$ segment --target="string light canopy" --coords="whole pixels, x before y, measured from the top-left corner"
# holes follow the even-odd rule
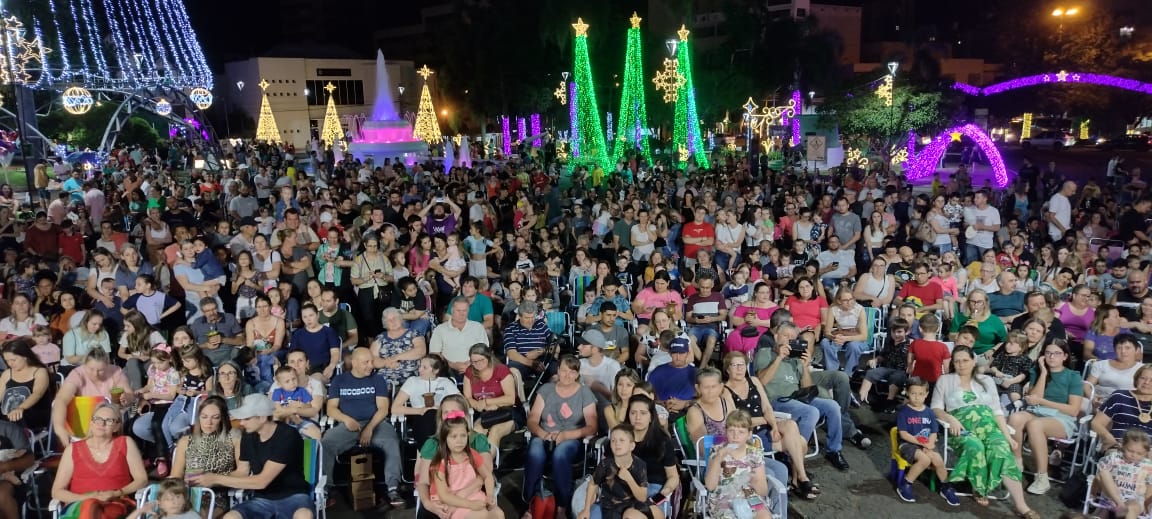
[[[905,173],[908,180],[913,181],[931,177],[935,172],[941,158],[952,141],[952,132],[958,132],[972,140],[986,156],[993,171],[993,183],[996,188],[1003,189],[1007,187],[1009,183],[1008,173],[1000,152],[992,141],[984,131],[974,124],[964,124],[946,130],[933,139],[928,145],[913,156],[905,164]]]

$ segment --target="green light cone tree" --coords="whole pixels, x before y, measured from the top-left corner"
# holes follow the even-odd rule
[[[688,157],[694,157],[698,166],[702,168],[709,168],[708,151],[704,148],[701,132],[700,122],[697,114],[694,84],[688,41],[689,32],[684,25],[677,33],[680,40],[676,48],[678,65],[678,70],[686,80],[683,86],[678,89],[675,110],[675,123],[673,135],[673,151],[678,152],[678,166],[682,168],[687,167]]]
[[[630,19],[631,27],[628,31],[624,74],[620,105],[620,113],[615,134],[614,150],[612,155],[614,162],[624,158],[627,152],[634,149],[650,164],[652,163],[650,147],[647,136],[648,120],[646,110],[645,79],[643,68],[641,35],[639,27],[641,18],[634,12]]]
[[[572,25],[576,32],[574,52],[574,77],[577,98],[569,101],[576,103],[577,133],[574,137],[575,143],[572,147],[575,154],[569,163],[576,166],[585,165],[599,165],[606,172],[613,171],[612,164],[608,156],[609,150],[606,141],[597,101],[588,52],[587,35],[588,24],[579,19]]]

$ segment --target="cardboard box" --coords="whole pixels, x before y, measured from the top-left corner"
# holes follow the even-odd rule
[[[356,482],[374,479],[373,460],[371,453],[366,452],[354,455],[350,459],[350,481]]]
[[[376,496],[374,490],[374,485],[375,481],[371,479],[355,481],[351,483],[351,494],[353,511],[361,511],[374,508],[376,504]]]

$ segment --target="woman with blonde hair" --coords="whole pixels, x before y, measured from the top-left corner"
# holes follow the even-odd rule
[[[118,406],[108,403],[102,403],[94,410],[86,438],[66,445],[51,490],[52,498],[66,505],[63,517],[112,519],[126,516],[134,505],[131,498],[135,492],[148,484],[148,477],[141,454],[134,443],[122,434],[122,412]]]
[[[603,411],[605,420],[609,429],[627,421],[628,402],[632,395],[635,388],[639,386],[643,381],[638,372],[633,369],[625,367],[619,370],[615,377],[610,405]]]
[[[968,294],[967,298],[957,310],[951,326],[950,337],[954,340],[956,334],[965,326],[975,326],[979,332],[973,350],[982,366],[987,364],[990,359],[992,350],[1007,339],[1007,330],[1003,321],[992,313],[989,307],[987,292],[980,289],[975,289]]]

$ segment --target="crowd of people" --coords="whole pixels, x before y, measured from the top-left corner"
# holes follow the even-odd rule
[[[559,517],[666,517],[676,493],[704,492],[710,517],[768,519],[789,499],[818,500],[823,492],[812,476],[816,448],[831,469],[851,472],[844,444],[864,450],[885,439],[857,428],[856,407],[894,414],[900,453],[912,466],[894,486],[900,500],[915,501],[918,474],[933,471],[946,504],[959,504],[954,486],[964,484],[981,506],[1002,485],[1019,515],[1035,519],[1025,494],[1047,494],[1062,452],[1048,440],[1081,441],[1079,418],[1090,412],[1099,443],[1104,494],[1128,517],[1152,488],[1152,462],[1147,460],[1152,373],[1141,357],[1152,333],[1150,198],[1106,183],[1081,185],[1026,163],[1008,193],[975,188],[964,168],[918,192],[890,171],[768,171],[732,158],[711,171],[621,161],[617,172],[560,166],[527,156],[465,168],[384,160],[379,165],[260,143],[228,149],[235,168],[220,172],[191,171],[187,181],[155,152],[125,148],[91,170],[55,165],[60,191],[42,190],[30,212],[6,186],[0,186],[0,276],[4,281],[0,446],[20,454],[0,463],[0,516],[13,517],[21,480],[3,476],[27,468],[34,456],[22,429],[50,432],[63,454],[50,492],[76,517],[122,517],[133,510],[132,495],[151,481],[251,491],[225,518],[306,518],[316,511],[301,457],[305,439],[324,446],[320,467],[330,487],[338,456],[359,447],[381,456],[386,502],[405,507],[404,467],[413,462],[421,512],[445,519],[501,519],[495,474],[523,462],[525,502],[554,494]],[[501,456],[512,435],[528,437],[524,456]],[[166,518],[188,510],[159,500]],[[697,473],[682,472],[682,460],[701,459]],[[944,465],[943,443],[956,459]]]

